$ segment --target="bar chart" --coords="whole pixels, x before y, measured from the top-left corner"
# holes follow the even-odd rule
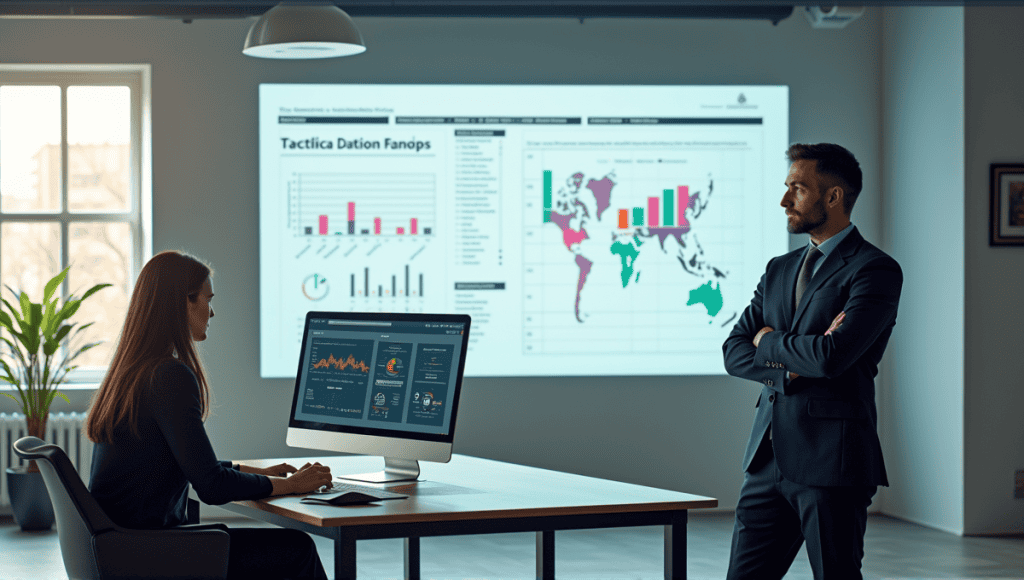
[[[689,223],[685,215],[686,211],[690,204],[689,185],[680,185],[673,189],[664,189],[662,196],[651,196],[647,197],[646,207],[635,207],[631,209],[619,208],[618,213],[618,228],[622,230],[642,226],[652,229],[670,229],[689,228]]]
[[[424,274],[420,272],[411,272],[410,267],[407,263],[404,267],[404,272],[380,274],[380,268],[364,267],[361,272],[349,274],[349,298],[353,299],[360,298],[424,298]]]
[[[690,204],[690,187],[686,185],[678,185],[674,189],[664,188],[661,196],[647,196],[646,207],[618,208],[617,219],[618,228],[622,230],[642,226],[652,229],[669,229],[690,228],[685,213]],[[542,223],[552,223],[552,213],[555,209],[553,186],[553,171],[545,169],[542,173],[543,212]],[[579,189],[578,183],[575,190]]]
[[[432,173],[347,173],[305,172],[293,174],[288,184],[289,198],[289,224],[297,236],[305,237],[344,236],[385,237],[404,236],[433,236],[436,217],[436,175]]]

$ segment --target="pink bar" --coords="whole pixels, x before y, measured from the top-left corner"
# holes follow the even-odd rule
[[[410,234],[415,235],[418,233],[418,219],[416,218],[411,218],[410,221]]]
[[[396,234],[400,235],[404,234],[404,228],[402,227],[397,227],[396,230]]]
[[[677,186],[677,213],[678,217],[676,226],[686,226],[688,223],[685,217],[685,212],[689,203],[689,199],[688,186]]]
[[[381,218],[377,217],[378,218],[374,218],[374,234],[378,235],[381,234]]]
[[[319,215],[319,235],[326,235],[328,232],[328,215]]]
[[[648,227],[657,227],[661,224],[659,220],[660,216],[659,208],[660,200],[659,197],[648,197],[647,212],[648,210]]]
[[[352,222],[355,221],[355,206],[354,202],[348,202],[347,206],[348,212],[348,221]]]

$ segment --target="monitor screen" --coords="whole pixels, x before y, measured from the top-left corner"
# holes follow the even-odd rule
[[[470,323],[470,316],[456,315],[314,312],[306,315],[289,428],[449,443],[453,440],[458,401],[462,382]]]

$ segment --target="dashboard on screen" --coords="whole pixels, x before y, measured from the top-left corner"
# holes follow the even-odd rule
[[[751,297],[769,258],[789,251],[784,212],[779,207],[787,168],[788,88],[784,86],[444,85],[334,85],[262,84],[259,91],[260,171],[260,376],[294,378],[307,311],[462,313],[472,315],[472,331],[465,364],[466,376],[725,375],[720,346]]]

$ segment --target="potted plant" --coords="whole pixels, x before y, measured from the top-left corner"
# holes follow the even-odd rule
[[[46,282],[41,303],[32,302],[27,293],[7,288],[15,297],[16,306],[4,299],[0,308],[0,328],[6,331],[6,336],[0,336],[0,364],[0,380],[14,386],[18,394],[3,393],[17,402],[26,418],[28,434],[45,440],[46,427],[50,406],[57,395],[70,403],[69,399],[57,389],[77,366],[73,363],[81,355],[100,343],[93,342],[78,346],[72,343],[93,323],[81,324],[68,321],[79,309],[83,300],[111,284],[97,284],[84,293],[80,299],[70,295],[63,303],[54,295],[67,276],[67,268]],[[52,526],[54,518],[49,498],[37,466],[33,460],[25,468],[7,468],[8,490],[15,519],[23,530],[46,530]]]

